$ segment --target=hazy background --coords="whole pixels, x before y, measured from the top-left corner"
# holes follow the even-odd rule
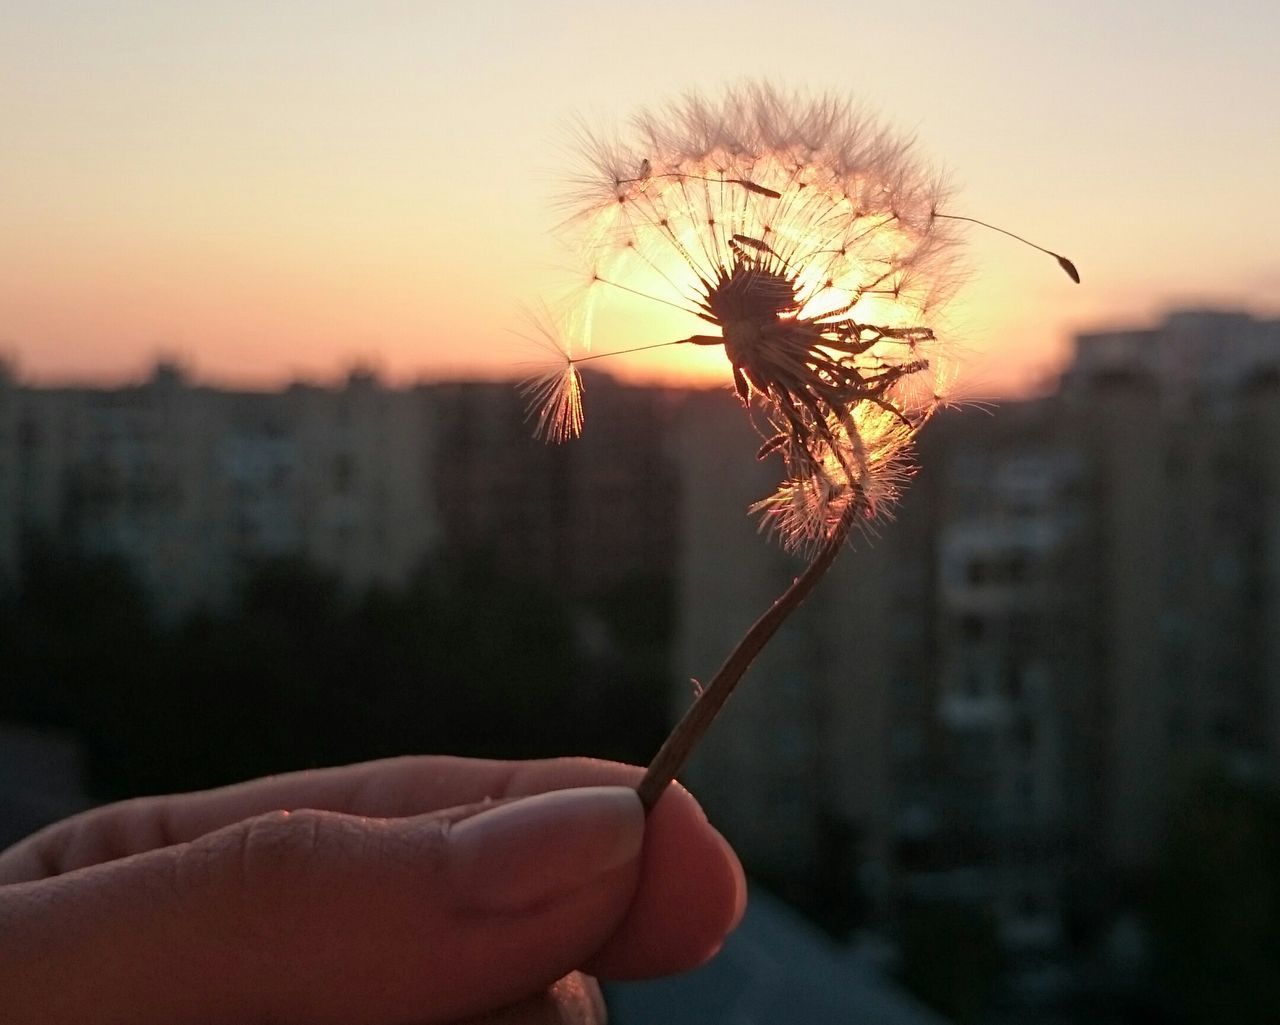
[[[558,449],[532,440],[511,377],[525,313],[578,281],[576,255],[554,232],[572,119],[607,128],[646,104],[748,78],[850,94],[908,134],[960,189],[950,212],[989,220],[1072,257],[1084,278],[1076,287],[1043,255],[971,228],[971,277],[944,326],[970,360],[960,390],[1005,398],[996,416],[948,410],[921,437],[920,471],[892,523],[849,555],[770,647],[685,776],[753,876],[748,919],[711,967],[679,980],[609,993],[617,1023],[860,1019],[918,1025],[1271,1025],[1280,995],[1280,413],[1279,14],[1272,3],[1135,5],[711,3],[31,3],[0,0],[0,845],[91,801],[208,786],[265,773],[418,750],[522,758],[570,752],[646,762],[702,675],[795,574],[798,563],[760,540],[742,510],[777,482],[731,395],[682,387],[725,380],[721,353],[656,352],[608,365],[641,389],[589,374],[586,436]]]
[[[560,147],[574,115],[605,125],[690,87],[713,89],[746,76],[850,93],[909,133],[962,189],[953,211],[992,220],[1074,258],[1086,283],[1076,290],[1038,256],[997,235],[972,231],[974,278],[953,311],[953,332],[980,358],[968,390],[1017,394],[1037,387],[1065,359],[1069,332],[1100,320],[1145,322],[1174,299],[1248,306],[1265,314],[1280,307],[1280,216],[1271,194],[1280,175],[1280,80],[1273,63],[1280,16],[1274,4],[1129,4],[915,3],[908,7],[745,0],[697,3],[359,3],[7,3],[0,7],[0,342],[29,380],[139,377],[158,350],[186,359],[204,379],[269,385],[297,374],[329,376],[353,360],[375,361],[396,381],[423,375],[500,373],[509,363],[520,310],[573,280],[574,255],[554,240],[551,198],[569,160]],[[650,355],[630,365],[632,375],[680,377],[688,368]]]

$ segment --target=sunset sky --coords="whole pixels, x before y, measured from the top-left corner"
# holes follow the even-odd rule
[[[951,326],[971,358],[969,390],[1005,394],[1038,387],[1064,358],[1072,331],[1114,323],[1146,324],[1171,305],[1218,304],[1280,314],[1280,70],[1280,4],[1251,0],[1231,5],[989,2],[966,5],[930,0],[900,5],[807,2],[576,3],[78,2],[10,0],[0,8],[0,349],[28,381],[136,379],[159,354],[180,357],[201,380],[265,386],[295,377],[332,378],[357,361],[376,366],[392,380],[505,372],[518,348],[523,309],[553,298],[570,283],[575,255],[557,238],[552,200],[571,162],[563,150],[573,116],[606,125],[694,86],[709,90],[749,77],[848,93],[918,140],[921,153],[947,169],[961,191],[952,211],[991,220],[1072,257],[1085,282],[1075,287],[1048,259],[992,233],[970,230],[972,272]],[[675,361],[629,362],[631,375],[678,374]]]

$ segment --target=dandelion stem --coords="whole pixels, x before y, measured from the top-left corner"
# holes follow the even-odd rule
[[[647,813],[652,810],[668,786],[680,772],[692,751],[707,731],[741,678],[784,621],[805,599],[830,566],[846,541],[858,511],[858,502],[846,509],[835,530],[808,567],[756,621],[738,643],[712,679],[701,692],[669,735],[649,765],[636,790]]]

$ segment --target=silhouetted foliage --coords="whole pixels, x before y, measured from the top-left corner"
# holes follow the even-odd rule
[[[350,594],[336,578],[295,559],[263,563],[246,575],[237,600],[228,611],[205,611],[162,627],[152,617],[141,588],[120,563],[71,555],[42,544],[28,560],[19,590],[0,605],[0,717],[75,730],[86,744],[92,793],[102,797],[199,788],[273,772],[407,753],[446,753],[511,758],[580,754],[644,761],[661,740],[666,692],[665,668],[670,600],[660,579],[622,587],[598,608],[572,608],[560,595],[534,582],[511,579],[482,557],[453,559],[422,566],[403,589]]]
[[[39,539],[28,546],[20,592],[7,604],[0,625],[0,678],[7,682],[0,690],[0,716],[74,730],[86,736],[91,730],[99,743],[87,745],[91,772],[96,773],[149,713],[157,639],[143,590],[124,564],[112,559],[72,556]]]
[[[1193,1025],[1228,1022],[1234,1025],[1274,1024],[1280,1011],[1280,792],[1275,787],[1211,771],[1195,781],[1176,805],[1147,917],[1154,941],[1157,971]]]
[[[917,996],[960,1025],[980,1020],[994,997],[1001,969],[1001,947],[994,917],[985,907],[936,902],[908,907],[903,913],[900,924],[902,963],[902,980]]]

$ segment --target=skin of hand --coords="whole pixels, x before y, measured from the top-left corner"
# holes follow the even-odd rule
[[[502,762],[424,756],[288,774],[201,793],[137,799],[102,807],[52,825],[0,854],[0,1020],[64,1025],[227,1023],[413,1025],[442,1022],[600,1022],[604,1008],[592,976],[631,980],[687,970],[711,958],[743,913],[746,889],[739,861],[685,790],[672,786],[647,819],[632,789],[643,772],[636,767],[584,759]]]

